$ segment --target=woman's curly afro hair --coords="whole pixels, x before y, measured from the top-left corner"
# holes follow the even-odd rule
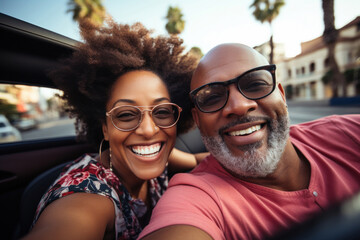
[[[67,110],[71,117],[76,117],[76,129],[78,137],[85,139],[95,144],[99,144],[103,138],[102,124],[105,120],[106,106],[112,86],[118,77],[129,71],[140,70],[148,70],[158,75],[165,83],[171,96],[171,100],[183,109],[178,125],[178,133],[182,133],[193,127],[193,121],[191,115],[191,105],[188,94],[192,74],[196,66],[197,60],[189,54],[184,54],[183,41],[175,36],[166,37],[162,36],[151,37],[152,32],[146,29],[142,24],[138,23],[131,25],[121,25],[109,20],[106,26],[98,28],[87,22],[80,22],[80,29],[84,42],[79,44],[78,48],[71,57],[62,61],[60,67],[49,74],[55,83],[64,93],[62,97],[67,103]]]

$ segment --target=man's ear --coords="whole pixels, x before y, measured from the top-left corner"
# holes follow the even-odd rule
[[[107,124],[105,123],[102,124],[102,129],[104,137],[105,140],[108,141],[109,141],[109,137]]]
[[[286,102],[285,91],[282,85],[280,84],[282,83],[278,83],[278,88],[283,99],[286,104]]]
[[[191,109],[192,115],[193,118],[195,123],[196,123],[196,124],[199,129],[199,119],[197,110],[195,108],[195,107]]]

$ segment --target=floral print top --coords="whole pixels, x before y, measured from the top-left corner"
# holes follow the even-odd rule
[[[38,205],[33,224],[33,226],[47,205],[59,198],[75,193],[90,193],[102,195],[107,197],[113,201],[115,208],[115,233],[116,239],[136,239],[142,229],[138,219],[145,215],[147,208],[144,202],[138,199],[133,199],[127,190],[122,184],[116,175],[108,169],[104,168],[95,158],[97,154],[86,154],[65,167],[63,171],[44,195]],[[150,194],[152,207],[156,206],[155,205],[166,189],[168,184],[167,170],[165,169],[164,173],[159,177],[149,180],[149,185],[148,189]]]

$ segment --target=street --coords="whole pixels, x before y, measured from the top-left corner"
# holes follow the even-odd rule
[[[40,123],[36,129],[21,132],[22,138],[22,140],[31,140],[48,138],[61,137],[70,136],[74,136],[75,134],[74,122],[75,120],[73,119],[65,118],[61,118],[59,119],[53,120],[46,122]]]
[[[288,101],[288,108],[290,119],[291,124],[296,124],[313,120],[326,116],[337,114],[337,115],[352,114],[360,114],[360,106],[330,106],[325,102],[320,101],[298,102],[294,102]]]
[[[339,106],[333,107],[321,102],[308,102],[304,103],[294,102],[288,101],[288,107],[290,118],[291,124],[296,124],[313,120],[326,116],[336,114],[342,115],[345,114],[360,114],[360,106]],[[62,118],[60,119],[54,120],[42,123],[40,123],[37,129],[30,130],[22,132],[21,133],[23,140],[30,140],[48,138],[70,136],[75,136],[74,119]]]

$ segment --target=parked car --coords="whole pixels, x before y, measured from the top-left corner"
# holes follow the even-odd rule
[[[4,115],[0,114],[0,143],[12,142],[17,141],[21,141],[21,135],[19,131],[14,127],[10,124],[8,120]]]
[[[35,119],[27,118],[21,118],[21,119],[14,121],[14,126],[21,131],[24,131],[36,128],[38,127],[38,123]]]

